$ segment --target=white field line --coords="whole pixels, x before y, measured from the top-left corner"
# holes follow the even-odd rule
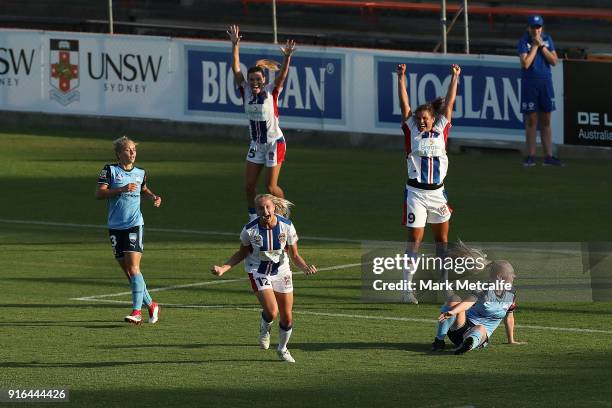
[[[428,319],[359,315],[336,313],[326,313],[303,311],[297,310],[293,313],[300,314],[333,317],[355,318],[362,319],[422,322],[431,323],[437,321]],[[53,226],[61,227],[82,228],[107,229],[105,225],[71,223],[25,220],[0,219],[0,223]],[[525,325],[515,325],[519,328],[538,330],[577,332],[612,334],[612,330],[604,330],[580,328],[573,328]],[[182,233],[188,234],[201,235],[236,236],[236,233],[182,229],[152,228],[146,230],[157,232]],[[102,298],[107,297],[130,295],[131,291],[111,294],[76,298],[70,300],[105,302],[103,303],[132,303],[128,301],[115,301]],[[152,289],[149,292],[189,287],[236,282],[247,278],[228,280],[210,281]],[[303,239],[333,242],[362,243],[366,242],[377,243],[395,243],[395,241],[369,241],[339,238],[303,236]],[[229,307],[222,305],[196,305],[164,304],[168,307],[197,308],[215,308],[241,310],[261,310],[256,308],[245,308]],[[358,266],[362,264],[348,264],[319,269],[319,271],[339,269]]]
[[[246,277],[241,278],[217,280],[200,282],[156,288],[147,290],[150,292],[156,292],[191,287],[204,286],[236,282],[249,279]],[[78,300],[82,301],[99,299],[103,298],[130,295],[131,291],[127,292],[123,292],[90,296],[75,298],[71,298],[71,300]],[[329,267],[318,268],[318,272],[343,269],[359,266],[361,266],[360,262],[351,264],[337,265]],[[300,274],[302,272],[293,272],[293,275]]]
[[[33,225],[76,228],[101,229],[108,229],[107,225],[70,223],[28,220],[22,220],[0,219],[0,223],[14,224]],[[227,236],[238,237],[239,232],[227,232],[200,230],[182,229],[157,228],[153,227],[146,227],[146,231],[175,233],[201,235]],[[363,243],[363,242],[382,243],[394,243],[391,241],[372,241],[352,239],[325,237],[299,236],[302,238],[308,240],[330,242]]]
[[[319,312],[300,310],[293,310],[294,314],[328,317],[332,317],[384,321],[395,321],[425,323],[430,324],[437,322],[437,320],[420,318],[400,317],[338,313]],[[531,325],[525,325],[517,324],[516,328],[548,331],[579,332],[605,334],[612,334],[612,330],[605,330],[581,328],[574,328]],[[203,305],[160,303],[161,306],[179,308],[204,309],[220,309],[246,311],[255,311],[259,312],[262,309],[255,307],[251,308],[226,305]],[[71,300],[97,302],[119,304],[131,304],[131,301],[123,301],[106,299],[104,298],[128,295],[132,294],[130,292],[117,293],[76,298],[69,299]],[[208,281],[189,284],[168,286],[150,290],[150,292],[217,284],[230,283],[249,279],[247,278]],[[318,269],[319,272],[326,271],[343,269],[362,265],[360,263],[351,264],[337,265]]]
[[[434,324],[438,320],[432,319],[368,315],[364,315],[340,313],[317,312],[300,310],[293,310],[293,314],[307,315],[325,317],[360,319],[366,320],[412,322]],[[604,334],[612,334],[612,330],[606,330],[582,328],[574,328],[517,324],[515,327],[522,329],[583,333]],[[261,308],[255,307],[251,308],[226,305],[197,305],[183,304],[159,303],[160,306],[178,308],[203,309],[219,309],[257,312],[261,312]],[[106,299],[86,299],[89,301],[105,303],[122,304],[131,304],[131,301],[122,301]],[[71,299],[75,301],[81,299]]]
[[[54,222],[48,221],[26,220],[0,219],[0,223],[28,225],[34,225],[75,228],[102,229],[107,229],[107,225]],[[330,237],[301,236],[301,238],[312,241],[354,243],[368,245],[403,245],[404,242],[380,240],[364,240]],[[237,237],[239,233],[204,230],[178,229],[164,228],[146,227],[147,231],[185,234],[202,235],[222,236]],[[541,252],[538,248],[533,248],[530,243],[525,246],[491,246],[487,249],[496,250],[500,250],[530,252]],[[582,253],[579,249],[574,250],[570,249],[557,249],[545,251],[551,254],[568,254],[573,255]]]

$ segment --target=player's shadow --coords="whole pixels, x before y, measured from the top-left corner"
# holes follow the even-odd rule
[[[27,322],[21,321],[4,321],[0,323],[0,327],[70,327],[75,328],[98,329],[109,329],[126,327],[126,323],[111,323],[107,320],[71,320],[69,321],[31,321]],[[104,324],[95,324],[99,322]]]
[[[289,346],[292,349],[296,349],[311,352],[317,352],[333,350],[393,350],[419,352],[429,352],[430,348],[430,344],[418,343],[395,342],[397,343],[387,342],[326,342],[324,343],[290,343]]]
[[[221,362],[237,362],[242,361],[246,362],[269,363],[278,363],[280,360],[261,358],[263,359],[231,359],[191,360],[187,361],[183,360],[175,360],[127,361],[84,362],[41,362],[37,361],[25,362],[0,362],[0,368],[96,368],[115,367],[132,366],[164,364],[179,365],[192,365]]]

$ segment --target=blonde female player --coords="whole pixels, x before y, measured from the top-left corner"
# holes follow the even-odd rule
[[[245,270],[248,274],[252,288],[263,309],[261,316],[259,343],[261,348],[268,349],[270,344],[270,329],[274,320],[280,312],[278,356],[281,360],[293,363],[295,361],[287,349],[287,344],[292,333],[293,321],[292,317],[293,295],[292,275],[288,256],[307,276],[316,273],[316,267],[306,263],[299,254],[297,245],[298,237],[292,222],[286,217],[292,204],[287,200],[268,194],[260,194],[254,198],[258,218],[245,225],[240,235],[241,244],[239,249],[221,266],[214,265],[211,270],[214,275],[221,276],[231,268],[244,260]]]
[[[140,265],[143,249],[143,235],[144,223],[140,207],[141,196],[149,198],[155,207],[160,207],[162,199],[148,188],[145,170],[135,166],[136,154],[136,142],[124,136],[113,141],[113,146],[118,163],[105,165],[99,176],[95,196],[99,200],[107,200],[109,236],[115,257],[128,279],[132,293],[132,313],[124,318],[126,322],[138,325],[142,323],[141,310],[143,302],[148,307],[149,317],[149,323],[155,324],[158,320],[159,306],[151,298],[140,270]]]
[[[406,85],[406,64],[400,64],[397,68],[398,84],[401,113],[401,127],[404,133],[408,179],[405,189],[403,223],[408,229],[408,240],[406,254],[408,258],[415,259],[424,235],[425,224],[430,222],[436,243],[436,255],[444,257],[448,240],[449,222],[451,211],[448,205],[443,182],[447,172],[448,162],[446,147],[457,90],[458,80],[461,70],[457,64],[451,65],[451,78],[445,100],[440,98],[432,102],[419,106],[414,113],[409,104]],[[410,289],[404,293],[403,302],[417,304],[418,301]],[[404,280],[411,282],[415,270],[413,266],[404,269]]]
[[[239,88],[244,102],[245,112],[249,121],[249,134],[251,141],[246,159],[245,188],[250,221],[257,218],[254,203],[257,180],[264,165],[268,168],[266,176],[266,183],[268,192],[277,197],[284,198],[284,191],[277,185],[282,164],[285,158],[286,145],[283,133],[279,126],[278,98],[288,73],[291,57],[296,48],[294,40],[289,40],[280,49],[284,57],[280,70],[273,83],[266,84],[266,70],[273,71],[279,70],[278,63],[270,60],[258,60],[256,65],[248,69],[246,80],[240,66],[239,51],[239,43],[241,39],[238,25],[231,25],[227,32],[232,43],[232,53],[233,59],[232,68],[236,84]]]
[[[513,268],[509,261],[502,260],[498,261],[489,261],[485,268],[488,272],[490,279],[490,283],[496,283],[496,288],[491,288],[475,292],[462,300],[456,295],[450,299],[442,306],[436,335],[432,344],[432,351],[439,351],[445,348],[444,340],[447,335],[456,347],[455,354],[463,354],[471,350],[485,347],[489,344],[492,334],[503,320],[506,330],[507,344],[518,345],[527,343],[516,341],[514,334],[515,321],[513,312],[516,307],[516,292],[512,284],[516,276]],[[505,284],[511,288],[504,288]]]

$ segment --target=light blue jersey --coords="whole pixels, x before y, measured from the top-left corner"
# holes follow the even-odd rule
[[[107,200],[108,214],[108,229],[127,229],[136,226],[144,225],[143,217],[140,208],[140,194],[146,183],[146,177],[145,170],[140,168],[134,167],[128,171],[124,170],[118,163],[105,165],[99,176],[98,184],[105,184],[111,189],[119,188],[133,182],[141,187],[136,192],[124,192]]]
[[[514,288],[509,291],[504,291],[501,296],[497,296],[494,289],[477,292],[473,294],[477,299],[476,303],[465,313],[467,318],[473,325],[483,325],[490,339],[493,332],[499,325],[506,315],[515,308],[515,300],[516,294]]]

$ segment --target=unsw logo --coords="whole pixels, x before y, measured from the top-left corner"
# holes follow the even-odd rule
[[[80,101],[80,93],[77,89],[79,86],[79,40],[70,40],[50,39],[50,74],[49,78],[51,87],[50,94],[50,98],[65,106],[75,101]]]

